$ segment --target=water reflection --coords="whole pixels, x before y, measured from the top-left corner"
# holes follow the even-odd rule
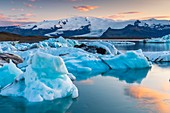
[[[0,113],[64,113],[69,109],[73,102],[72,98],[70,97],[65,98],[61,99],[57,99],[52,101],[46,101],[38,103],[30,103],[26,100],[22,98],[18,98],[4,97],[0,97]]]
[[[126,81],[128,83],[138,83],[140,84],[142,80],[146,77],[150,69],[146,68],[147,69],[135,69],[121,70],[112,70],[108,72],[103,74],[103,76],[109,76],[118,78],[120,81]]]
[[[144,51],[169,51],[170,49],[170,43],[155,43],[157,44],[153,43],[146,43],[136,42],[136,44],[134,45],[127,45],[129,46],[125,45],[127,46],[119,45],[115,45],[115,47],[119,50],[126,50],[124,51],[129,50],[135,50],[142,49]]]
[[[149,110],[153,112],[154,113],[170,113],[170,94],[163,93],[147,88],[139,86],[131,86],[125,89],[125,94],[138,100],[140,105],[138,105],[142,108],[140,109],[144,109],[144,108]]]

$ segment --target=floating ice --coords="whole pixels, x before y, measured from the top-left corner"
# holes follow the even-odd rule
[[[54,56],[44,53],[39,52],[32,56],[31,63],[26,69],[26,73],[25,71],[20,77],[15,80],[19,82],[15,82],[8,87],[4,88],[1,92],[1,95],[6,96],[21,96],[25,97],[28,101],[35,102],[39,102],[45,100],[52,100],[57,98],[61,98],[69,96],[73,96],[71,97],[74,98],[78,97],[78,91],[76,87],[72,82],[68,76],[68,74],[69,74],[65,65],[62,59],[63,58],[57,57],[59,56]],[[25,79],[23,82],[21,78],[23,78]]]
[[[166,35],[160,38],[154,38],[146,40],[144,40],[144,42],[151,43],[169,43],[170,41],[170,34],[168,35]]]
[[[10,83],[12,83],[16,77],[20,75],[21,73],[22,75],[22,71],[16,67],[16,66],[11,60],[10,63],[8,63],[4,64],[1,68],[0,66],[0,88],[2,88]]]
[[[125,53],[118,55],[114,57],[109,56],[105,57],[102,56],[101,59],[102,57],[103,61],[107,63],[110,67],[112,69],[118,70],[119,69],[135,69],[146,68],[151,67],[151,65],[152,65],[150,61],[149,63],[147,59],[142,52],[142,50],[137,50],[139,51],[128,51]]]
[[[144,54],[150,61],[157,62],[169,62],[170,60],[170,51],[162,51],[164,52],[160,51],[162,52],[144,52]]]

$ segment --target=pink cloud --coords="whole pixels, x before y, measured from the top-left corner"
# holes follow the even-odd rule
[[[91,6],[87,5],[89,6],[74,6],[73,8],[79,11],[86,12],[93,10],[99,7],[100,6]]]
[[[71,2],[79,2],[84,0],[68,0]]]
[[[17,8],[19,9],[15,8],[10,9],[13,11],[22,11],[23,13],[24,9],[22,8]]]
[[[32,4],[28,4],[28,3],[24,5],[27,7],[32,8],[34,6]]]
[[[28,0],[31,2],[36,2],[38,0]]]
[[[31,13],[26,13],[28,14],[21,14],[21,16],[26,17],[31,17],[35,16],[35,15]]]

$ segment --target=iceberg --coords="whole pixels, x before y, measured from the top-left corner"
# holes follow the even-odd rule
[[[20,96],[25,97],[28,101],[33,102],[40,102],[44,100],[53,100],[57,98],[61,98],[70,96],[73,98],[79,97],[78,96],[78,91],[77,87],[73,84],[71,80],[68,76],[69,73],[68,72],[64,62],[61,57],[57,56],[55,56],[40,52],[38,52],[32,56],[31,60],[31,64],[26,68],[26,72],[25,72],[15,79],[15,81],[10,85],[2,89],[0,94],[4,96]]]
[[[80,45],[75,45],[74,47],[83,49],[84,50],[88,52],[96,54],[96,53],[104,55],[116,55],[120,53],[115,47],[115,46],[110,43],[106,42],[99,41],[101,42],[93,42],[83,43]]]
[[[61,47],[57,49],[56,48],[44,49],[40,49],[32,51],[27,51],[23,53],[22,52],[18,53],[22,56],[26,55],[24,59],[25,59],[24,63],[17,65],[21,68],[25,67],[30,64],[29,56],[30,58],[32,53],[36,53],[38,51],[47,53],[55,56],[59,56],[62,57],[69,72],[78,75],[87,75],[99,74],[104,73],[110,70],[111,69],[117,69],[115,70],[124,69],[130,69],[147,68],[151,67],[151,64],[143,54],[141,50],[135,51],[129,51],[125,53],[121,53],[116,55],[106,55],[96,54],[90,53],[79,48],[65,47]]]
[[[160,38],[154,38],[146,40],[144,40],[144,42],[149,43],[169,43],[170,41],[170,34],[168,35],[166,35]]]
[[[152,64],[150,61],[149,63],[147,59],[144,55],[142,51],[143,50],[139,50],[135,51],[128,51],[125,53],[123,53],[114,57],[108,56],[104,57],[106,56],[102,57],[104,56],[101,57],[105,63],[107,63],[111,69],[117,70],[122,69],[134,69],[149,68],[153,65]]]

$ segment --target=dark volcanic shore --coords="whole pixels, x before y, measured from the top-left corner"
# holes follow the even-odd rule
[[[34,36],[23,36],[15,34],[4,32],[0,32],[0,41],[18,41],[22,43],[22,42],[26,42],[30,43],[42,41],[50,38],[59,38],[57,37],[50,37]],[[120,41],[138,41],[143,39],[147,39],[145,38],[141,38],[135,37],[137,38],[125,37],[121,37],[121,38],[119,37],[107,38],[91,37],[65,37],[65,38],[77,40],[105,40]]]
[[[3,32],[0,32],[0,41],[12,41],[27,42],[36,42],[48,39],[48,37],[34,36],[23,36],[15,34]]]

